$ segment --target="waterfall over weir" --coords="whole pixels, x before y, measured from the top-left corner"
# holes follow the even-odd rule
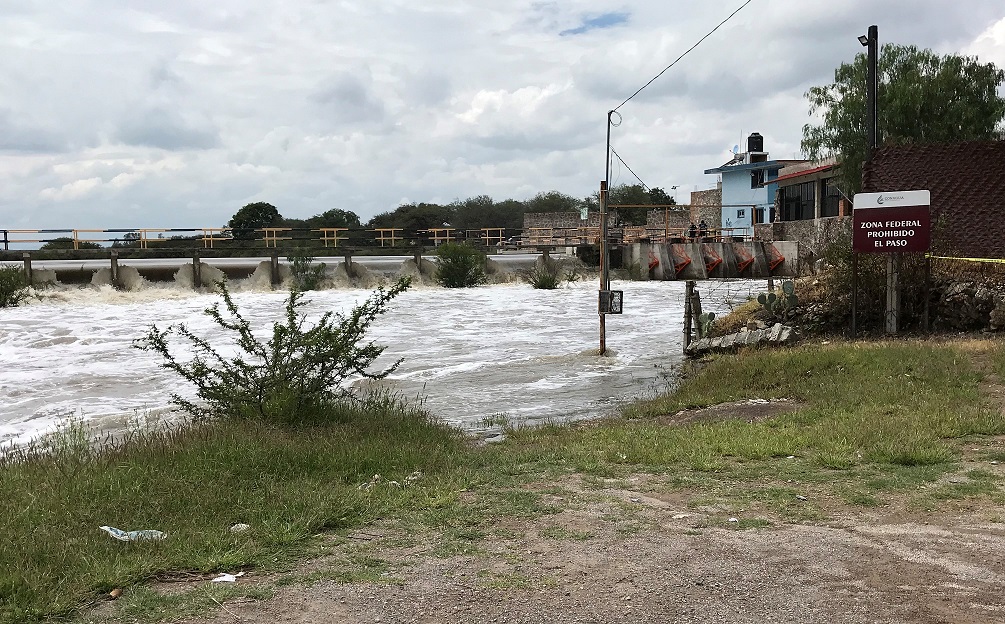
[[[127,258],[108,260],[60,261],[36,261],[31,264],[32,285],[72,285],[111,286],[119,290],[131,292],[153,287],[163,288],[167,285],[194,290],[213,289],[218,282],[226,280],[233,291],[266,291],[289,288],[294,281],[290,263],[276,259],[248,258],[203,258],[197,264],[188,258],[140,259]],[[313,265],[325,264],[324,276],[319,285],[319,289],[373,288],[404,275],[411,275],[416,284],[434,285],[436,266],[435,260],[422,258],[419,267],[412,256],[355,256],[348,260],[343,257],[318,258]],[[488,283],[507,283],[519,279],[520,271],[533,265],[538,256],[534,254],[519,254],[487,260]]]

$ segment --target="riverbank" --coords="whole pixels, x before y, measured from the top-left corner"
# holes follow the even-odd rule
[[[92,456],[71,443],[53,458],[3,467],[0,494],[8,501],[0,521],[13,546],[0,549],[0,622],[27,622],[79,612],[84,622],[232,621],[576,621],[933,621],[937,601],[957,609],[951,621],[986,621],[1002,616],[1001,599],[987,589],[1001,573],[1005,541],[1001,514],[1005,432],[1000,381],[1005,350],[996,340],[949,342],[833,343],[748,353],[712,361],[668,395],[628,407],[618,417],[574,425],[511,430],[500,444],[478,445],[417,413],[389,404],[383,414],[345,414],[339,422],[292,431],[243,423],[206,425],[164,436],[141,437],[115,453]],[[166,531],[160,542],[119,543],[97,529],[102,525]],[[219,572],[246,572],[233,584],[210,584]],[[124,591],[116,602],[104,598],[116,587]],[[231,533],[237,523],[251,525],[247,532]],[[947,604],[954,591],[967,599]]]

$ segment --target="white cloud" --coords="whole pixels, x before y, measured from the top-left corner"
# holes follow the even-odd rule
[[[304,217],[335,207],[351,209],[366,219],[408,200],[445,202],[474,195],[523,199],[552,188],[581,197],[594,192],[604,172],[605,114],[651,78],[737,6],[648,0],[614,6],[594,0],[496,2],[492,0],[287,1],[239,0],[118,3],[111,0],[67,0],[55,11],[50,4],[21,2],[3,11],[0,74],[0,223],[24,227],[219,226],[247,201],[271,201],[287,216]],[[772,156],[789,158],[798,148],[802,125],[809,120],[803,92],[831,80],[834,68],[862,51],[855,38],[871,24],[879,24],[881,40],[970,53],[1005,66],[1005,7],[991,0],[960,0],[947,12],[943,0],[850,0],[838,3],[774,0],[752,4],[620,110],[624,122],[611,133],[615,149],[649,185],[687,189],[715,184],[702,170],[723,163],[728,149],[752,131],[760,131]],[[634,181],[621,167],[618,182]]]

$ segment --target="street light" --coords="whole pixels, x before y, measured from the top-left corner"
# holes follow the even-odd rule
[[[858,37],[859,42],[864,46],[867,46],[869,42],[869,37],[866,35],[862,35]]]

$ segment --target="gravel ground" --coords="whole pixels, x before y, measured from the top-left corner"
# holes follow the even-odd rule
[[[889,622],[960,623],[1005,622],[1005,594],[1000,590],[1005,573],[1005,525],[978,520],[988,509],[953,515],[920,514],[912,523],[903,515],[851,515],[824,523],[775,524],[744,529],[740,523],[715,524],[715,513],[696,512],[677,501],[622,489],[605,492],[629,514],[624,521],[611,521],[611,504],[596,502],[532,520],[509,519],[474,544],[474,553],[437,557],[437,536],[409,537],[377,526],[333,547],[334,555],[305,564],[301,574],[336,572],[346,566],[352,553],[378,557],[390,564],[378,582],[343,583],[329,580],[280,586],[269,601],[229,601],[200,623],[467,623],[665,623],[676,622],[741,623]],[[273,586],[275,577],[251,575],[238,582]]]

